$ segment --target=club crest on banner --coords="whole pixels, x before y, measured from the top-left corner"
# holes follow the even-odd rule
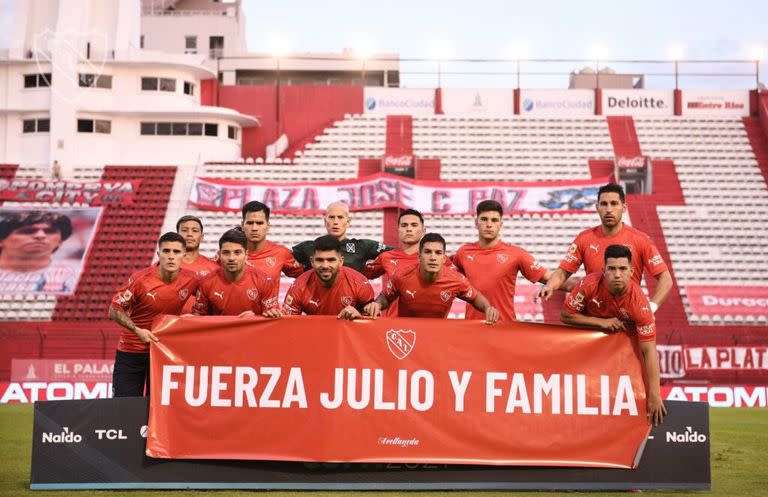
[[[390,351],[397,359],[401,360],[408,356],[415,346],[416,338],[416,333],[412,330],[399,330],[391,329],[386,332],[386,339],[387,345]]]

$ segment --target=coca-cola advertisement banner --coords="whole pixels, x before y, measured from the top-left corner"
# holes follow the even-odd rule
[[[535,116],[593,116],[595,112],[595,91],[587,89],[555,90],[533,90],[521,89],[520,94],[520,114]]]
[[[617,158],[617,165],[619,169],[644,169],[647,161],[647,157],[642,155],[633,157],[619,156]]]
[[[441,91],[442,110],[445,115],[474,116],[512,116],[514,112],[514,92],[510,89],[480,89],[446,88]]]
[[[506,212],[554,212],[594,210],[598,188],[608,182],[608,177],[572,181],[527,183],[509,182],[456,182],[422,181],[382,173],[360,178],[330,182],[283,183],[230,180],[218,178],[195,178],[189,204],[199,209],[237,212],[247,202],[257,200],[264,203],[277,213],[313,215],[323,213],[328,204],[338,201],[346,203],[351,211],[372,210],[390,207],[413,208],[425,214],[475,214],[476,204],[488,198],[500,202]]]
[[[58,204],[82,204],[90,206],[111,205],[129,205],[133,203],[134,196],[142,181],[87,182],[63,181],[49,181],[38,179],[17,178],[12,180],[0,179],[0,200],[18,202],[28,202]]]
[[[647,90],[643,89],[631,90],[602,89],[602,114],[607,115],[648,116],[672,116],[674,113],[674,94],[673,90]]]
[[[515,322],[489,326],[478,320],[392,319],[341,321],[334,316],[300,316],[275,320],[228,317],[163,317],[152,324],[159,341],[151,345],[151,394],[146,455],[158,458],[207,459],[255,459],[308,461],[430,463],[563,466],[634,468],[650,429],[646,414],[646,398],[639,347],[636,338],[626,333],[606,334],[560,326]]]
[[[750,99],[748,90],[682,90],[682,111],[683,115],[695,116],[727,116],[742,117],[750,115]]]
[[[2,207],[0,211],[0,294],[37,294],[68,295],[74,293],[99,222],[102,208],[64,209],[60,208],[26,209]]]
[[[382,168],[385,173],[405,177],[414,178],[415,174],[415,166],[416,158],[412,155],[408,154],[398,155],[393,155],[387,154],[382,159]]]
[[[761,316],[768,317],[768,286],[707,286],[687,285],[685,288],[692,315],[703,316],[724,316],[728,315],[735,316]]]
[[[397,88],[374,87],[364,87],[364,112],[367,114],[390,115],[433,115],[435,110],[435,89],[427,89]]]

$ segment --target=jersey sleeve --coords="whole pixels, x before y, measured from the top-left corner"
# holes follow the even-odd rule
[[[564,310],[572,314],[578,314],[583,312],[588,301],[591,296],[590,280],[585,277],[580,280],[578,284],[569,294],[565,299],[564,306]]]
[[[380,254],[373,260],[369,260],[365,265],[363,272],[364,276],[369,279],[373,279],[377,278],[381,276],[385,273],[384,267],[384,263],[382,255]]]
[[[395,300],[399,297],[399,291],[396,283],[399,279],[396,274],[388,281],[382,290],[382,292],[389,302],[393,302]]]
[[[283,313],[286,315],[301,315],[302,303],[301,297],[302,293],[301,290],[297,285],[295,281],[288,290],[285,297],[283,305]]]
[[[311,269],[310,257],[310,253],[312,252],[313,245],[313,241],[305,241],[293,246],[292,253],[296,261],[303,266],[305,270]]]
[[[388,251],[393,250],[393,247],[386,246],[381,242],[377,242],[373,240],[359,240],[364,244],[364,248],[363,252],[365,255],[366,260],[371,260],[375,259],[382,253]]]
[[[518,268],[525,278],[532,283],[538,283],[548,270],[536,260],[530,253],[523,249],[519,249],[519,264]]]
[[[285,248],[284,263],[283,261],[282,271],[286,276],[290,277],[295,278],[302,274],[305,270],[303,263],[299,262],[291,251]]]
[[[642,244],[641,252],[643,260],[643,264],[648,270],[651,275],[655,277],[668,270],[667,266],[654,243],[649,237],[644,237],[644,240]]]
[[[362,279],[357,282],[356,294],[356,298],[358,302],[361,306],[373,301],[375,297],[372,286],[370,284],[367,280],[362,280]]]
[[[655,340],[656,336],[655,319],[653,313],[650,308],[650,304],[646,296],[643,294],[641,289],[637,285],[632,307],[630,317],[635,324],[638,337],[638,340],[642,342]]]
[[[263,297],[261,301],[262,307],[264,311],[270,310],[274,308],[278,307],[278,301],[279,281],[276,281],[269,277],[262,279],[261,289],[260,292]]]
[[[457,294],[458,298],[466,302],[473,302],[477,298],[478,292],[470,283],[468,279],[462,275],[459,274],[460,278],[457,280],[459,283],[459,290]]]
[[[129,312],[138,301],[138,283],[132,276],[127,282],[114,296],[109,307],[121,312]]]
[[[560,263],[559,267],[567,272],[572,274],[577,272],[583,261],[583,251],[581,250],[580,243],[581,236],[578,236],[569,247],[566,253]]]
[[[464,250],[460,247],[452,258],[447,256],[446,257],[446,261],[445,265],[454,269],[462,274],[465,274],[463,264],[463,258]]]

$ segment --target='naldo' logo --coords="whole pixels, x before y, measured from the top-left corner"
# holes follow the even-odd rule
[[[523,102],[523,109],[527,112],[529,112],[533,110],[534,106],[534,102],[530,99],[525,99]]]
[[[376,106],[377,103],[375,98],[373,97],[368,97],[365,102],[365,106],[367,110],[374,110]]]
[[[682,433],[672,432],[666,432],[666,442],[683,443],[702,443],[707,440],[707,436],[703,434],[699,434],[697,431],[693,431],[692,427],[686,425],[686,431]]]

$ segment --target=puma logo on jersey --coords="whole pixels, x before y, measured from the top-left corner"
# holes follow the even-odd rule
[[[474,257],[476,256],[473,255],[467,255],[467,259],[470,261],[474,261]]]
[[[599,246],[594,245],[590,244],[589,247],[589,248],[593,250],[597,253],[599,252]]]
[[[315,307],[319,307],[319,300],[317,301],[311,299],[307,302],[310,304],[314,305]]]
[[[391,261],[390,259],[390,263],[394,266],[397,266],[397,260],[393,259]]]
[[[148,292],[145,294],[153,299],[153,301],[156,301],[156,291],[154,294],[150,292]]]
[[[223,295],[223,291],[218,291],[213,293],[214,296],[218,296],[222,301],[224,299]]]
[[[405,293],[409,295],[413,298],[415,298],[416,291],[405,290]]]
[[[646,312],[650,309],[646,306],[642,306],[644,307],[641,307],[641,310]]]
[[[592,299],[592,301],[599,309],[600,307],[602,302],[595,299]]]

